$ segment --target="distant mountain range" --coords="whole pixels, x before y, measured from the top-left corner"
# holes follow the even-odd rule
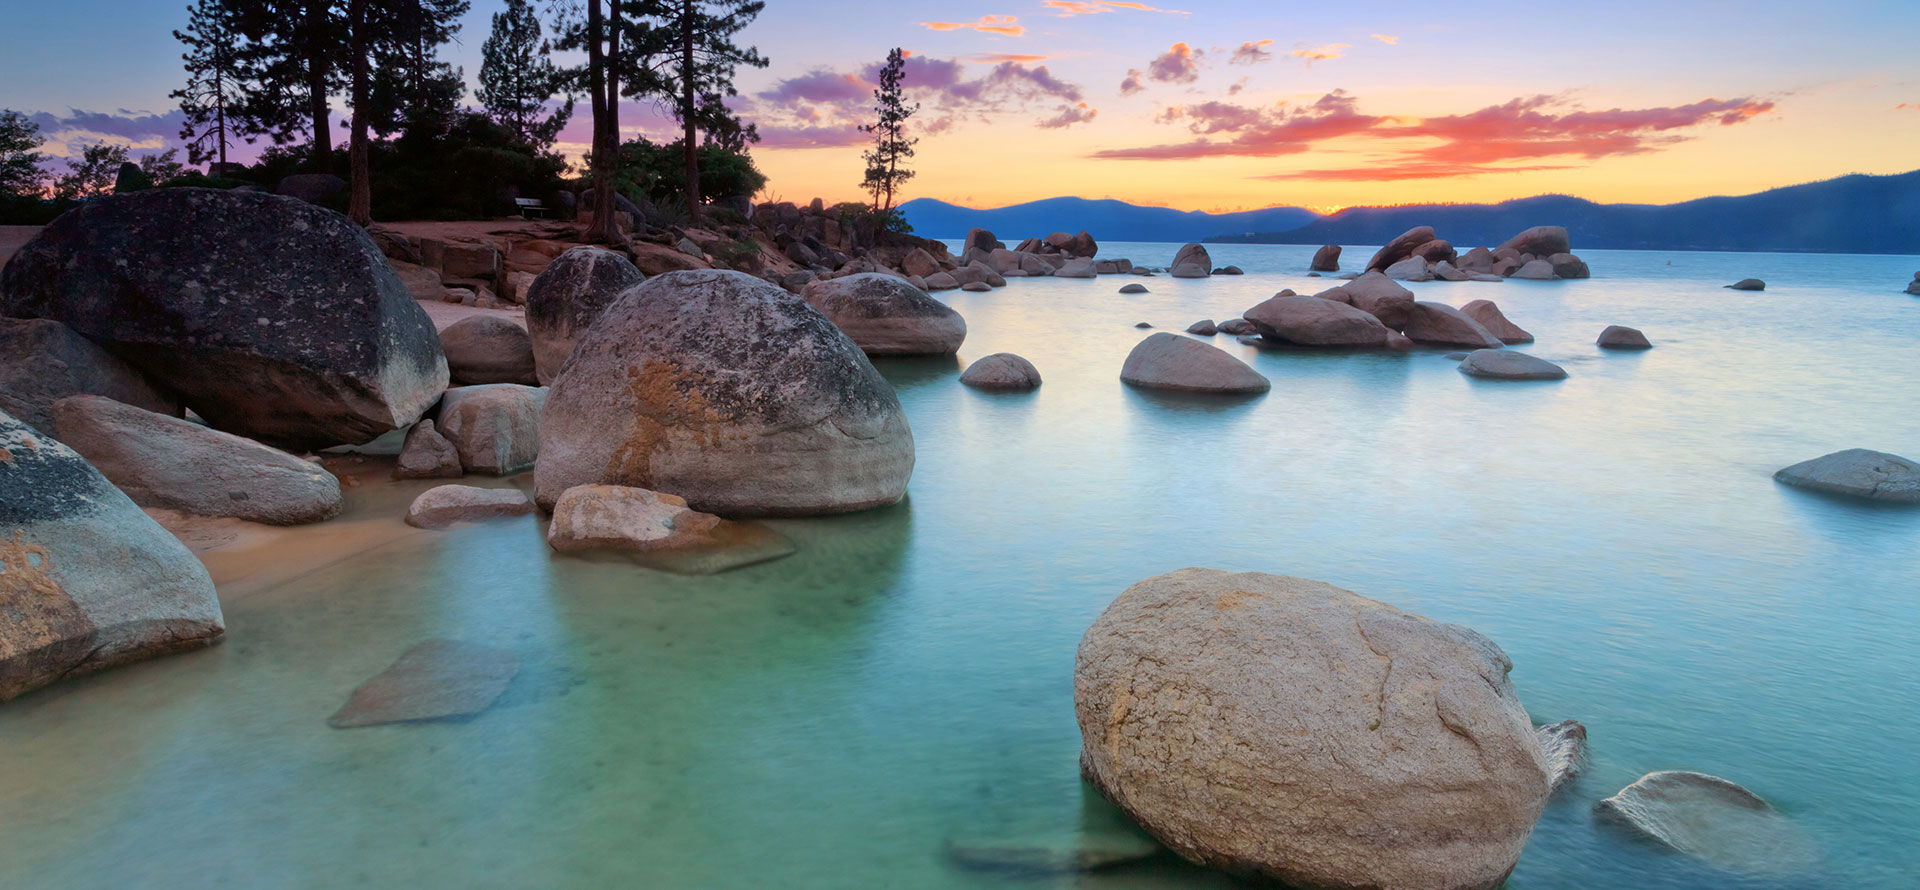
[[[1058,198],[990,210],[973,210],[926,198],[901,205],[918,234],[937,238],[961,238],[971,226],[987,227],[1006,242],[1056,231],[1088,230],[1096,239],[1128,241],[1202,241],[1241,243],[1378,245],[1418,225],[1434,225],[1439,235],[1461,247],[1498,245],[1522,229],[1537,225],[1561,225],[1568,228],[1574,248],[1920,254],[1920,172],[1884,176],[1855,175],[1741,196],[1705,198],[1671,205],[1601,204],[1574,197],[1549,195],[1487,205],[1455,204],[1353,207],[1324,218],[1303,209],[1282,207],[1231,214],[1209,214],[1130,205],[1120,201]]]
[[[971,209],[924,197],[899,205],[917,235],[932,238],[963,239],[970,228],[986,228],[1010,246],[1028,237],[1041,237],[1054,232],[1076,232],[1085,229],[1098,240],[1191,242],[1226,233],[1267,232],[1295,229],[1319,219],[1318,215],[1302,208],[1282,207],[1222,214],[1133,205],[1118,200],[1058,197],[993,209]]]

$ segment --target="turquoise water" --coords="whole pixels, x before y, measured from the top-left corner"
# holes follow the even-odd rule
[[[1113,812],[1081,789],[1071,666],[1079,635],[1110,599],[1139,578],[1194,564],[1319,578],[1494,638],[1513,657],[1515,683],[1535,720],[1579,719],[1590,729],[1589,770],[1550,805],[1510,883],[1525,888],[1845,887],[1900,890],[1920,884],[1920,512],[1835,501],[1775,485],[1773,469],[1848,446],[1920,456],[1915,390],[1920,300],[1899,293],[1920,263],[1912,258],[1584,251],[1598,278],[1579,282],[1414,285],[1420,297],[1458,304],[1485,296],[1540,339],[1527,350],[1562,364],[1573,376],[1557,384],[1475,381],[1441,354],[1262,353],[1217,337],[1276,384],[1251,400],[1167,396],[1126,389],[1116,379],[1140,321],[1175,330],[1241,312],[1283,286],[1307,292],[1334,283],[1303,277],[1311,247],[1223,245],[1212,250],[1253,274],[1204,280],[1026,280],[988,294],[943,294],[969,320],[960,361],[884,361],[916,431],[919,460],[907,504],[844,518],[774,523],[801,547],[794,557],[720,576],[688,578],[548,556],[535,519],[407,534],[395,519],[425,483],[352,487],[345,522],[392,523],[392,540],[360,555],[263,590],[227,595],[228,643],[209,651],[91,678],[0,706],[0,887],[1227,887],[1223,878],[1166,858],[1089,876],[1023,876],[966,869],[947,856],[948,843],[1055,844],[1110,831]],[[1592,802],[1654,769],[1703,769],[1753,788],[1805,827],[1826,853],[1820,874],[1759,883],[1704,868],[1594,824]],[[332,731],[325,721],[351,691],[417,641],[440,636],[511,648],[523,671],[493,710],[460,722]],[[1046,384],[1036,394],[990,396],[953,379],[966,360],[1010,350],[1033,360]],[[1604,354],[1591,345],[1611,323],[1641,327],[1657,345],[1645,354]],[[1103,244],[1103,253],[1164,265],[1177,245]],[[1754,275],[1770,289],[1737,293],[1719,286]],[[1114,291],[1143,281],[1154,292],[1129,298]]]

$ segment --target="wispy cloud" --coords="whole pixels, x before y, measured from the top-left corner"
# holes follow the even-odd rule
[[[911,99],[926,103],[926,114],[914,122],[920,132],[931,135],[954,126],[957,119],[1008,113],[1034,113],[1052,109],[1035,123],[1056,128],[1091,118],[1095,110],[1081,107],[1085,97],[1079,85],[1057,78],[1046,65],[1027,65],[1045,56],[988,53],[961,59],[904,54],[903,89]],[[851,71],[819,68],[779,81],[762,92],[729,100],[730,106],[758,125],[764,144],[779,147],[822,147],[856,142],[846,131],[867,121],[882,65],[876,62]],[[979,75],[979,63],[993,66]],[[1078,120],[1062,120],[1078,114]]]
[[[1042,128],[1055,129],[1068,127],[1076,123],[1084,123],[1092,121],[1099,111],[1083,101],[1075,104],[1059,106],[1058,112],[1054,117],[1041,121],[1036,125]]]
[[[984,15],[978,20],[970,23],[952,22],[919,22],[921,26],[937,31],[972,30],[977,32],[1009,36],[1020,36],[1024,34],[1025,28],[1017,23],[1017,17],[1012,15]]]
[[[1369,35],[1384,44],[1391,45],[1395,45],[1402,39],[1398,36],[1376,33]]]
[[[1251,65],[1271,60],[1274,55],[1266,49],[1274,43],[1270,38],[1261,40],[1245,42],[1233,51],[1228,61],[1229,64]]]
[[[1116,2],[1116,0],[1045,0],[1043,8],[1056,10],[1058,17],[1069,17],[1121,11],[1134,11],[1186,15],[1191,15],[1185,11],[1161,9],[1137,2]]]
[[[1258,109],[1221,102],[1209,102],[1169,110],[1161,115],[1161,121],[1187,121],[1190,130],[1200,137],[1190,142],[1098,151],[1093,158],[1120,160],[1186,160],[1221,156],[1274,157],[1307,151],[1317,142],[1366,131],[1388,119],[1358,113],[1356,99],[1338,89],[1303,107],[1276,106]],[[1217,134],[1231,134],[1231,139],[1213,140],[1204,137]]]
[[[1350,44],[1340,43],[1333,43],[1310,47],[1299,44],[1288,54],[1304,59],[1309,63],[1341,58],[1345,49],[1350,48]]]
[[[995,64],[1003,62],[1035,62],[1048,60],[1051,56],[1036,54],[1001,53],[977,53],[963,57],[968,61],[980,63],[988,63]]]

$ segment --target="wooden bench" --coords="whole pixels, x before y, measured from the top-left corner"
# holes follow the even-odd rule
[[[542,201],[538,199],[524,198],[515,198],[514,201],[523,219],[530,219],[536,217],[544,218],[546,209]]]

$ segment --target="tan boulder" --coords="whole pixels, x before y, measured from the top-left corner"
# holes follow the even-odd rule
[[[1312,296],[1275,296],[1246,311],[1242,316],[1265,340],[1301,346],[1375,348],[1387,346],[1390,331],[1378,318],[1355,307],[1329,299]]]
[[[1411,317],[1415,294],[1378,271],[1368,271],[1340,287],[1352,306],[1375,317],[1389,328],[1402,328]]]
[[[1434,241],[1436,237],[1435,230],[1430,226],[1420,226],[1411,229],[1390,241],[1376,252],[1365,266],[1363,271],[1380,271],[1410,256],[1415,247]]]
[[[486,488],[464,485],[451,484],[437,486],[418,495],[410,504],[405,519],[408,525],[425,529],[444,529],[457,524],[499,518],[529,515],[534,512],[534,506],[524,493],[516,488]]]
[[[708,574],[788,556],[796,550],[790,541],[762,524],[731,521],[690,509],[681,497],[637,488],[609,485],[583,485],[566,490],[556,502],[547,537],[550,547],[562,553],[618,553],[654,568],[686,574]]]
[[[1225,393],[1258,393],[1271,389],[1270,381],[1231,355],[1210,344],[1166,332],[1149,335],[1131,351],[1124,364],[1121,374],[1122,381],[1139,387],[1190,392]]]
[[[967,325],[959,313],[902,279],[888,275],[865,273],[808,284],[802,294],[808,305],[822,313],[869,355],[949,355],[957,352],[966,337]]]
[[[1343,249],[1338,245],[1329,245],[1321,246],[1314,254],[1309,267],[1310,271],[1325,272],[1339,271],[1339,259]]]
[[[1461,346],[1477,349],[1498,349],[1504,344],[1486,328],[1454,307],[1444,304],[1426,301],[1416,301],[1407,323],[1401,332],[1417,343],[1432,345]]]
[[[1499,308],[1493,301],[1481,299],[1471,301],[1459,308],[1460,312],[1481,325],[1503,342],[1509,344],[1529,343],[1534,341],[1535,337],[1506,318]]]
[[[438,431],[455,446],[464,471],[494,475],[513,475],[534,467],[539,454],[541,410],[548,391],[544,388],[502,383],[454,388],[447,391],[440,404]]]

